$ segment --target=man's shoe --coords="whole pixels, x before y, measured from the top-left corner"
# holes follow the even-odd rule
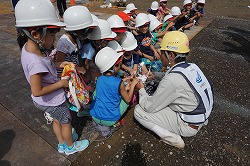
[[[174,134],[176,133],[171,133],[171,135],[169,134],[170,135],[163,137],[165,138],[161,138],[163,142],[170,145],[181,149],[184,148],[185,144],[183,140],[180,135]]]

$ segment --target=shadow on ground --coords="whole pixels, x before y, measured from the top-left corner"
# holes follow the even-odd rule
[[[238,54],[242,56],[243,56],[246,61],[250,62],[250,31],[248,31],[238,28],[232,27],[228,27],[228,31],[223,32],[223,34],[225,34],[231,39],[230,41],[224,42],[222,43],[226,46],[225,51],[226,53],[233,54],[233,53]],[[232,41],[234,41],[234,43],[230,42]]]
[[[1,146],[0,155],[0,165],[3,166],[10,166],[11,164],[10,162],[6,160],[2,160],[6,153],[7,154],[11,148],[12,144],[13,139],[14,141],[15,136],[15,132],[12,130],[4,130],[0,132],[0,148]]]

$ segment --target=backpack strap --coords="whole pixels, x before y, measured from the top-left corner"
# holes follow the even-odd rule
[[[73,99],[76,107],[77,107],[78,111],[79,111],[81,107],[76,95],[75,89],[72,85],[72,81],[70,79],[69,82],[69,89]]]

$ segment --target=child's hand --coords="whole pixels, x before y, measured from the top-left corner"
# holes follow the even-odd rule
[[[62,88],[68,88],[69,87],[69,83],[67,79],[62,79],[58,82],[60,83]]]
[[[75,63],[65,61],[61,63],[59,67],[62,68],[63,68],[67,65],[73,65]]]
[[[126,82],[125,90],[128,90],[126,91],[130,90],[130,83],[128,83]]]
[[[148,59],[151,61],[155,60],[154,59],[154,57],[150,56]]]
[[[86,72],[86,70],[82,67],[78,67],[78,70],[80,74],[84,75]]]
[[[131,76],[133,76],[136,72],[136,70],[131,68],[129,71]]]
[[[158,52],[156,51],[155,50],[154,55],[157,60],[160,60],[160,56]]]
[[[171,21],[172,22],[169,22],[168,26],[171,27],[175,25],[175,23]]]
[[[194,18],[190,18],[189,21],[191,23],[195,22],[194,21]]]
[[[133,77],[133,80],[131,84],[131,86],[135,87],[135,86],[140,80],[140,79],[135,77],[134,79]]]

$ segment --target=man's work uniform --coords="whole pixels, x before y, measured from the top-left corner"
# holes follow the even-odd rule
[[[134,117],[144,126],[150,130],[154,125],[157,125],[179,135],[186,137],[192,136],[196,134],[201,127],[205,122],[197,124],[185,122],[183,118],[182,120],[180,112],[185,113],[183,114],[193,112],[199,108],[201,102],[197,94],[194,89],[190,86],[190,82],[181,74],[176,72],[170,72],[181,63],[178,63],[167,71],[164,76],[160,82],[158,87],[153,96],[149,96],[146,92],[144,88],[140,89],[139,94],[139,104],[137,104],[135,108]],[[211,99],[211,110],[213,103],[213,99]],[[198,126],[196,129],[192,126]],[[203,121],[207,122],[207,118]],[[211,88],[208,90],[211,91]]]

